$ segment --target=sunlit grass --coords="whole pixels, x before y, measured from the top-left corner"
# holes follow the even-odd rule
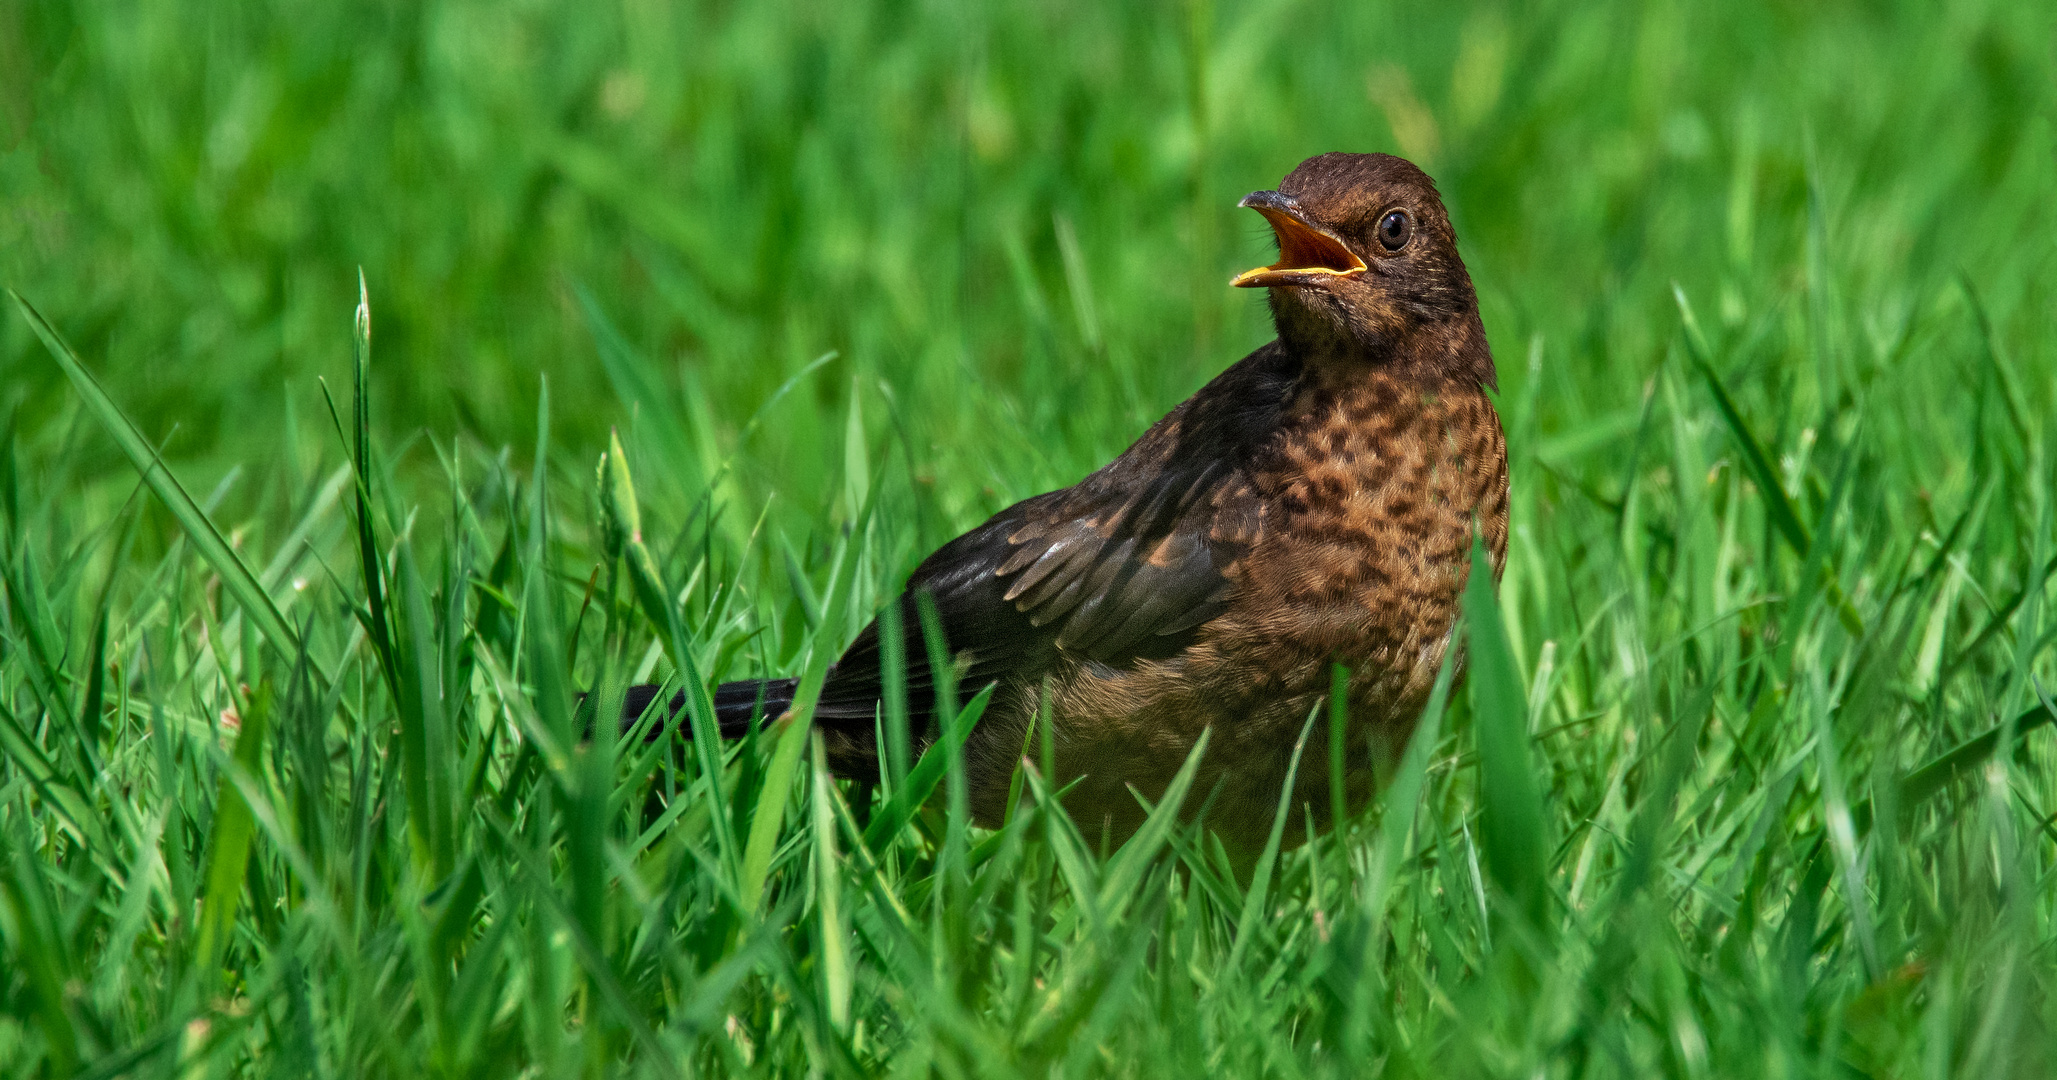
[[[2026,4],[1890,10],[1574,5],[1531,11],[1310,7],[631,5],[609,12],[448,2],[409,9],[279,2],[207,13],[159,4],[0,8],[0,271],[33,307],[0,318],[0,1076],[748,1075],[2045,1076],[2054,1065],[2051,639],[2054,153],[2049,19]],[[1406,151],[1439,177],[1484,301],[1513,456],[1513,537],[1501,589],[1467,599],[1475,673],[1435,703],[1377,807],[1333,834],[1242,863],[1177,818],[1209,795],[1175,786],[1148,827],[1116,852],[1060,814],[1031,767],[1005,829],[970,826],[946,739],[873,792],[828,780],[803,723],[738,742],[586,739],[574,695],[639,681],[818,675],[923,553],[1011,500],[1075,480],[1267,333],[1260,303],[1224,284],[1265,250],[1233,204],[1313,151]],[[1325,769],[1330,725],[1314,717],[1298,768]]]

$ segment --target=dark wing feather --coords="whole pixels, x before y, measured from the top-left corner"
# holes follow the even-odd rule
[[[1226,571],[1256,538],[1263,519],[1244,472],[1253,451],[1275,429],[1278,412],[1291,395],[1300,370],[1273,345],[1247,357],[1169,415],[1119,458],[1074,487],[1024,500],[939,549],[915,570],[900,601],[909,707],[917,726],[926,726],[935,692],[915,597],[925,592],[933,602],[965,697],[996,681],[1037,681],[1066,655],[1117,667],[1178,652],[1197,628],[1224,609],[1234,589]],[[816,716],[869,731],[882,691],[877,623],[867,627],[831,670]]]
[[[946,643],[960,670],[957,681],[964,697],[995,681],[1039,678],[1064,652],[1118,667],[1145,655],[1164,655],[1183,645],[1177,638],[1218,613],[1231,590],[1223,571],[1243,545],[1222,540],[1213,499],[1170,496],[1147,505],[1185,511],[1148,518],[1118,506],[1099,510],[1090,492],[1072,488],[1019,503],[936,552],[911,576],[900,606],[910,712],[922,719],[930,713],[935,689],[915,596],[925,592],[935,605]],[[869,725],[882,692],[878,627],[875,622],[851,645],[832,670],[816,715]],[[1186,475],[1164,474],[1158,482],[1169,487],[1231,475],[1221,470],[1201,470]]]

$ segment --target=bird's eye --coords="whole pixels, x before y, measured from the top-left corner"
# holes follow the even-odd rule
[[[1413,224],[1411,217],[1406,211],[1397,209],[1389,212],[1380,220],[1377,230],[1378,239],[1385,249],[1396,252],[1406,246],[1412,234]]]

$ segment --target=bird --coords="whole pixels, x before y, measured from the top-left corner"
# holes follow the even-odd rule
[[[1301,731],[1330,695],[1335,664],[1348,671],[1343,807],[1334,807],[1325,755],[1314,753],[1296,773],[1292,830],[1301,839],[1301,807],[1323,827],[1370,800],[1380,768],[1396,759],[1424,705],[1451,644],[1475,537],[1483,541],[1496,581],[1505,561],[1509,500],[1508,448],[1492,398],[1499,384],[1473,288],[1436,183],[1409,160],[1381,153],[1325,153],[1298,164],[1277,186],[1240,199],[1271,225],[1279,258],[1233,277],[1232,287],[1266,289],[1276,337],[1220,373],[1103,467],[1069,487],[1020,501],[936,550],[914,568],[896,601],[915,751],[934,735],[933,675],[921,627],[921,600],[932,605],[960,693],[993,692],[962,750],[972,819],[991,828],[1006,815],[1013,772],[1022,764],[1033,717],[1047,716],[1054,788],[1084,835],[1118,843],[1134,832],[1211,728],[1191,789],[1205,794],[1205,822],[1232,851],[1254,851],[1269,835]],[[870,782],[881,774],[882,620],[874,620],[829,668],[812,716],[834,773]],[[793,704],[797,679],[724,682],[712,696],[722,734],[732,738]],[[639,716],[661,691],[649,685],[630,689],[625,716]]]

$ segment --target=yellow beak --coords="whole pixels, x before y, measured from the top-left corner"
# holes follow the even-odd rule
[[[1366,264],[1337,239],[1305,219],[1296,202],[1289,197],[1273,191],[1259,191],[1245,197],[1238,205],[1255,209],[1265,217],[1274,228],[1280,248],[1280,259],[1273,264],[1248,270],[1234,277],[1230,284],[1236,287],[1268,287],[1318,284],[1322,279],[1355,276],[1366,271]]]

